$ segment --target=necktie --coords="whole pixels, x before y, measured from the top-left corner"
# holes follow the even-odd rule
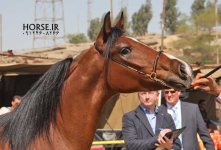
[[[173,114],[172,117],[174,121],[176,128],[178,127],[178,121],[177,116],[178,118],[177,114],[178,115],[176,111],[176,108],[174,107],[171,109]]]
[[[168,109],[168,113],[171,115],[174,122],[175,124],[176,118],[176,112],[174,107],[172,107]]]
[[[172,113],[172,117],[174,121],[176,128],[180,128],[178,117],[177,109],[174,107],[172,108],[171,109]],[[181,145],[182,143],[182,138],[181,134],[178,138],[180,139]]]

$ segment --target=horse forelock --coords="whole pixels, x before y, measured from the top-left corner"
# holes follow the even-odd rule
[[[116,42],[117,39],[122,35],[123,35],[124,31],[119,28],[115,27],[113,27],[111,31],[110,35],[107,40],[106,48],[103,54],[103,55],[105,59],[105,63],[104,68],[106,76],[107,76],[108,72],[107,74],[108,70],[108,66],[111,53],[110,53],[113,46]]]
[[[117,39],[125,32],[119,28],[115,27],[113,27],[111,31],[110,35],[107,40],[106,49],[104,52],[104,54],[103,54],[107,61],[110,57],[110,52]]]
[[[32,143],[35,139],[42,135],[46,137],[50,141],[49,135],[50,129],[50,125],[56,126],[56,114],[60,105],[60,99],[62,92],[63,84],[66,79],[71,64],[73,60],[72,58],[68,58],[64,60],[57,63],[50,68],[33,86],[22,99],[22,103],[13,111],[10,113],[0,116],[0,142],[2,142],[3,146],[7,143],[9,143],[9,147],[14,150],[23,150],[27,149]]]

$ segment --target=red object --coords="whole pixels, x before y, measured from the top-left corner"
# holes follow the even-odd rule
[[[221,150],[221,142],[220,140],[217,144],[217,150]]]
[[[92,146],[90,150],[105,150],[105,147],[103,146]]]

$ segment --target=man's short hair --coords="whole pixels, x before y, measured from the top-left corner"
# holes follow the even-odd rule
[[[152,91],[139,91],[138,93],[137,91],[138,98],[140,98],[140,93],[143,92],[150,92]],[[154,91],[153,90],[152,92],[156,92],[158,94],[161,92],[158,90]]]

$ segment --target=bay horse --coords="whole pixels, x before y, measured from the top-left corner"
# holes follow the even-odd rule
[[[110,11],[105,16],[103,25],[93,46],[83,52],[76,58],[68,58],[55,64],[43,75],[23,97],[22,103],[12,112],[0,116],[0,142],[2,150],[89,150],[91,146],[101,111],[104,104],[109,98],[118,93],[128,93],[140,91],[155,90],[170,88],[174,88],[180,90],[188,88],[192,79],[191,68],[184,62],[166,54],[161,51],[157,51],[145,44],[131,37],[127,36],[124,32],[124,18],[122,13],[120,18],[116,25],[112,27],[110,19]]]

